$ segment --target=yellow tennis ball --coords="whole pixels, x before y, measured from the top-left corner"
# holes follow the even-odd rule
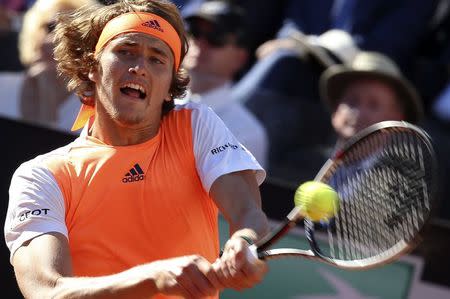
[[[308,181],[299,186],[295,193],[294,199],[295,205],[299,207],[302,214],[313,221],[327,220],[333,217],[337,212],[339,208],[339,198],[337,192],[330,186],[324,183],[316,181]]]

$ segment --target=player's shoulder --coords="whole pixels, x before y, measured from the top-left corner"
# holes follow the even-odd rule
[[[77,143],[78,139],[68,144],[39,155],[22,163],[16,170],[15,175],[26,173],[34,172],[34,170],[43,169],[47,169],[48,165],[56,163],[63,164],[69,161],[69,154],[71,150]]]
[[[190,102],[182,104],[177,104],[174,109],[174,112],[187,111],[189,111],[192,118],[191,119],[193,123],[195,123],[199,121],[211,121],[218,117],[217,116],[213,110],[207,105],[200,102]]]
[[[182,111],[186,110],[201,113],[208,113],[213,110],[208,106],[200,102],[186,102],[188,103],[179,104],[175,105],[174,111],[176,112],[178,111]]]

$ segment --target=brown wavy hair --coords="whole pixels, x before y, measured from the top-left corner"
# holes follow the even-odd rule
[[[179,35],[181,42],[181,56],[180,62],[182,62],[188,50],[188,42],[184,24],[177,7],[173,3],[163,0],[121,0],[114,4],[105,6],[100,4],[85,6],[70,14],[66,14],[59,16],[57,25],[55,31],[55,56],[58,72],[63,76],[68,79],[68,89],[74,92],[81,97],[81,101],[85,104],[94,106],[93,96],[96,84],[88,78],[89,71],[97,66],[98,62],[94,54],[96,44],[103,29],[107,22],[115,17],[125,13],[134,11],[154,13],[165,19],[172,25]],[[186,71],[180,67],[178,71],[174,72],[173,79],[169,91],[172,101],[167,103],[163,108],[163,113],[173,108],[173,99],[184,96],[189,82],[189,77]]]

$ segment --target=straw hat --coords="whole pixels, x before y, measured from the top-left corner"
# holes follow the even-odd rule
[[[360,52],[351,63],[344,65],[335,65],[331,67],[322,74],[320,81],[320,90],[321,96],[328,107],[334,110],[345,89],[350,83],[362,78],[374,78],[382,80],[394,88],[403,104],[405,111],[405,120],[412,123],[415,123],[421,120],[423,116],[423,109],[421,100],[417,92],[408,80],[404,78],[395,63],[387,57],[381,54],[373,52]]]
[[[297,31],[292,33],[290,37],[297,41],[301,49],[315,58],[326,68],[339,63],[347,63],[353,60],[354,58],[360,51],[350,34],[345,31],[336,29],[332,29],[318,36],[314,35],[304,35],[300,32]]]

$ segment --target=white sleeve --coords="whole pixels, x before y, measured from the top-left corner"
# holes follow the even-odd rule
[[[264,181],[266,174],[264,170],[250,152],[243,146],[239,142],[235,137],[228,129],[220,118],[213,112],[211,108],[201,104],[197,104],[192,113],[193,146],[197,169],[205,190],[209,191],[214,181],[219,177],[225,174],[243,170],[254,170],[259,185]]]
[[[25,242],[45,233],[52,232],[58,232],[68,236],[65,220],[65,207],[62,193],[54,177],[49,170],[41,166],[38,166],[30,161],[21,165],[13,175],[9,191],[9,202],[4,229],[6,243],[10,251],[10,262],[16,250]]]

